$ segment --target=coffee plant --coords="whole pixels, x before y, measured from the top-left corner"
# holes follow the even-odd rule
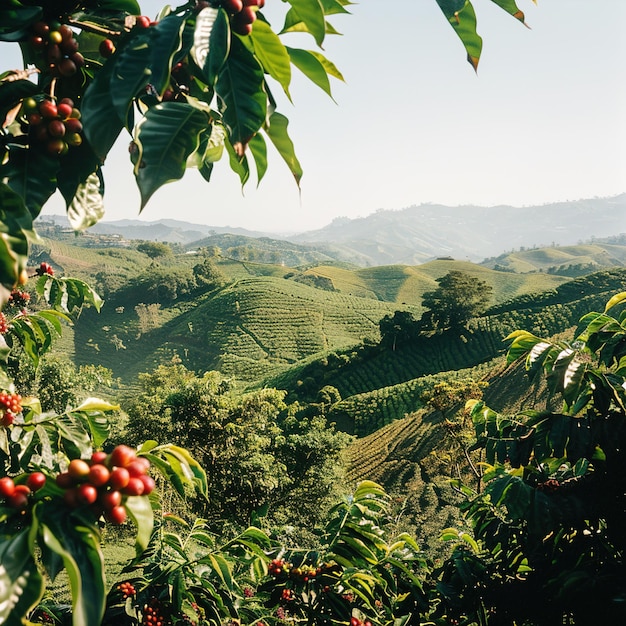
[[[79,280],[56,276],[49,264],[43,263],[31,274],[35,284],[32,294],[27,288],[13,290],[3,313],[0,340],[0,521],[0,623],[21,624],[43,597],[48,580],[53,580],[65,569],[70,581],[73,624],[99,624],[103,616],[107,591],[101,542],[102,524],[121,525],[130,517],[136,528],[136,543],[138,554],[148,545],[153,529],[153,509],[159,507],[153,475],[154,469],[183,494],[191,489],[206,495],[206,475],[184,449],[168,444],[145,443],[138,451],[120,444],[108,452],[103,451],[110,427],[107,415],[117,410],[117,405],[91,397],[63,412],[43,411],[37,397],[23,396],[16,390],[7,366],[11,354],[19,345],[22,355],[36,366],[66,325],[86,306],[100,307],[101,299],[89,286]]]
[[[462,509],[473,528],[476,542],[464,535],[465,540],[442,569],[439,588],[453,617],[479,623],[556,625],[566,624],[621,623],[626,616],[625,563],[625,484],[623,471],[626,447],[626,371],[623,364],[626,351],[626,293],[620,293],[609,299],[603,312],[594,312],[584,315],[573,342],[543,339],[523,330],[510,334],[509,362],[522,361],[532,379],[543,376],[551,397],[547,407],[508,415],[497,413],[479,400],[470,401],[476,438],[475,448],[485,453],[484,488],[479,494],[460,486],[468,498]],[[446,538],[458,539],[458,533],[450,528],[443,533]],[[615,317],[608,313],[622,308]]]

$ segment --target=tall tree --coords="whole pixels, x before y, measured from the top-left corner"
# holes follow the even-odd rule
[[[471,319],[481,314],[486,308],[491,298],[493,289],[488,283],[459,270],[452,270],[447,274],[437,279],[439,287],[432,291],[424,293],[422,299],[422,305],[428,310],[421,319],[428,325],[438,328],[443,328],[463,326]]]

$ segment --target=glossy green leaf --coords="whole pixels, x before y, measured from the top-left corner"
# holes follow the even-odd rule
[[[289,97],[289,87],[291,79],[291,68],[290,55],[282,42],[267,23],[261,20],[257,20],[250,36],[253,44],[254,54],[260,62],[265,72],[267,73],[281,85],[286,95]]]
[[[139,148],[139,157],[135,172],[135,177],[141,193],[141,208],[143,208],[154,192],[164,184],[181,178],[184,174],[188,157],[199,147],[200,133],[207,128],[208,119],[205,113],[185,103],[177,102],[164,102],[148,110],[136,129],[135,141]]]
[[[322,47],[326,32],[326,23],[322,4],[317,0],[287,0],[292,7],[287,13],[282,31],[283,33],[295,31],[297,26],[302,27],[313,36],[318,46]],[[296,30],[301,30],[301,27]]]
[[[56,190],[57,184],[56,177],[60,166],[59,157],[50,155],[40,146],[34,146],[26,150],[18,148],[10,150],[8,162],[0,167],[0,177],[6,179],[6,183],[21,197],[33,220],[38,216],[44,204]]]
[[[475,12],[473,6],[469,0],[436,0],[442,11],[450,23],[461,40],[466,50],[468,60],[473,67],[477,70],[482,48],[482,38],[477,34],[476,27],[477,22]]]
[[[608,301],[605,306],[604,313],[606,313],[612,308],[626,301],[626,292],[621,292],[612,297]]]
[[[221,69],[229,54],[231,38],[231,32],[228,17],[226,11],[208,7],[201,10],[196,19],[196,24],[194,32],[194,43],[191,53],[197,65],[201,68],[207,84],[214,88]]]
[[[95,523],[87,524],[76,515],[68,517],[67,510],[56,502],[48,502],[40,518],[42,540],[48,549],[61,557],[69,578],[72,600],[72,626],[92,626],[100,623],[104,613],[106,593],[104,574],[104,559],[100,545],[100,536]]]
[[[253,156],[257,171],[258,183],[260,183],[266,172],[268,164],[267,157],[267,147],[262,135],[257,134],[249,141],[249,149]]]
[[[147,548],[151,537],[154,525],[154,514],[148,497],[144,496],[129,496],[125,503],[126,508],[128,513],[135,523],[137,531],[135,546],[138,555]]]
[[[270,117],[268,125],[265,127],[265,131],[273,144],[289,168],[299,188],[300,182],[303,172],[300,164],[295,154],[294,145],[288,134],[288,119],[280,113],[274,112]]]
[[[340,2],[337,0],[320,0],[322,6],[324,11],[325,15],[340,14],[349,14],[349,11],[344,7],[353,3],[344,3]]]
[[[330,83],[327,72],[324,66],[317,55],[310,51],[301,49],[291,48],[287,48],[291,61],[297,68],[301,71],[315,84],[332,97]]]
[[[96,224],[105,215],[104,200],[104,192],[100,172],[91,173],[86,181],[79,185],[75,191],[75,194],[67,209],[67,216],[71,227],[76,231],[82,231]]]
[[[0,127],[4,127],[4,118],[9,111],[23,99],[37,94],[40,90],[38,86],[30,80],[23,79],[17,80],[4,80],[0,81]]]
[[[262,126],[266,122],[267,108],[267,98],[264,88],[264,75],[263,70],[256,59],[239,38],[233,38],[229,55],[219,74],[216,86],[217,93],[224,124],[227,129],[230,141],[234,145],[240,144],[245,146],[250,139]]]
[[[41,6],[15,6],[11,8],[5,6],[0,8],[0,41],[12,42],[17,41],[27,36],[29,26],[40,18],[43,12]]]
[[[235,150],[229,141],[225,145],[229,159],[229,164],[232,170],[239,176],[242,187],[246,184],[250,176],[250,170],[247,158],[245,154],[241,156],[235,152]]]
[[[131,15],[141,15],[141,6],[134,0],[98,0],[98,6],[101,11],[125,12]]]
[[[148,86],[157,94],[162,94],[169,83],[172,59],[182,44],[182,35],[185,24],[185,17],[171,14],[147,29],[140,29],[134,37],[117,53],[107,63],[114,61],[115,67],[111,77],[110,87],[113,106],[118,118],[128,129],[133,125],[129,115],[134,98],[143,95]]]
[[[10,288],[17,283],[21,273],[26,267],[28,256],[28,240],[27,236],[32,230],[32,217],[18,193],[13,190],[5,184],[0,181],[0,283]]]
[[[110,150],[124,127],[124,122],[118,115],[114,114],[113,97],[111,86],[112,78],[115,71],[115,57],[111,57],[98,72],[90,85],[86,89],[81,106],[81,119],[83,123],[83,132],[95,155],[104,162]]]
[[[45,591],[45,585],[33,555],[34,551],[30,534],[31,528],[27,527],[12,536],[3,536],[0,542],[0,623],[9,626],[23,626],[22,617],[38,604]],[[34,524],[33,529],[37,530]]]
[[[508,13],[520,21],[525,24],[525,16],[523,12],[518,7],[514,0],[490,0],[494,3],[503,9]]]
[[[85,192],[82,188],[89,184],[92,188],[96,183],[94,175],[98,178],[101,196],[104,192],[104,186],[100,166],[101,162],[87,141],[83,141],[80,146],[72,146],[60,162],[61,167],[57,175],[57,186],[63,196],[68,210],[74,201],[77,194],[81,194],[79,200],[86,201],[91,201],[102,204],[96,197],[84,197]],[[94,214],[98,209],[85,207],[84,212],[88,214]],[[79,221],[75,218],[70,218],[71,221]],[[77,211],[77,207],[73,207],[72,211]]]

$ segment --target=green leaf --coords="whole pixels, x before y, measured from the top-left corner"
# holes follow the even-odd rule
[[[231,32],[228,17],[226,11],[208,7],[201,10],[196,19],[194,34],[194,42],[191,52],[192,58],[201,69],[208,86],[214,87],[220,71],[229,54],[231,37]]]
[[[105,215],[104,200],[104,190],[102,182],[100,169],[90,174],[87,179],[76,188],[74,197],[68,207],[67,216],[71,226],[76,231],[82,231],[96,224]]]
[[[274,112],[271,116],[267,125],[264,129],[273,144],[289,168],[299,189],[302,174],[303,174],[301,166],[295,154],[294,146],[288,134],[288,119],[280,113]]]
[[[32,218],[21,197],[13,190],[5,184],[0,181],[0,283],[10,288],[17,283],[21,273],[26,267],[28,256],[28,234],[32,228]]]
[[[264,70],[281,85],[286,95],[290,98],[289,93],[289,87],[291,79],[291,66],[290,55],[282,42],[267,23],[261,20],[257,20],[250,36],[252,41],[255,55],[260,62]]]
[[[23,618],[38,604],[45,591],[45,585],[33,555],[34,548],[30,534],[32,529],[28,527],[12,536],[4,536],[0,541],[0,623],[9,626],[20,626],[24,624]],[[36,523],[32,528],[36,531]]]
[[[101,162],[87,141],[83,141],[80,146],[74,146],[69,149],[67,154],[61,160],[61,168],[57,175],[57,180],[58,188],[64,198],[67,208],[71,205],[74,200],[77,193],[81,193],[81,188],[96,174],[100,183],[102,196],[104,188],[100,166]],[[97,198],[85,198],[97,203]],[[95,184],[95,180],[91,184]]]
[[[186,22],[183,16],[170,14],[148,29],[138,30],[136,35],[117,53],[107,63],[114,60],[115,66],[110,85],[114,110],[127,128],[133,126],[129,116],[134,98],[143,95],[148,84],[158,94],[162,94],[169,83],[173,57],[182,45],[182,36]]]
[[[235,152],[235,150],[230,142],[226,142],[225,145],[229,158],[229,164],[232,170],[239,176],[242,187],[245,185],[249,178],[250,172],[248,161],[245,153],[241,156]]]
[[[115,56],[110,58],[98,72],[92,82],[87,88],[81,104],[81,119],[83,123],[83,133],[93,151],[100,161],[104,162],[110,150],[124,127],[124,122],[114,113],[113,96],[111,86],[112,79],[115,71]]]
[[[139,158],[134,172],[141,194],[141,206],[142,210],[154,192],[164,184],[182,178],[185,172],[187,158],[199,147],[200,133],[206,129],[208,122],[206,114],[196,108],[185,103],[175,102],[164,102],[148,110],[136,129],[135,141],[139,148]]]
[[[39,87],[31,81],[26,79],[21,79],[17,80],[4,80],[0,81],[0,128],[4,126],[3,122],[8,111],[12,109],[23,99],[36,94],[40,91]]]
[[[134,0],[99,0],[97,4],[99,9],[103,11],[121,12],[125,12],[131,15],[141,15],[141,6]]]
[[[281,34],[295,30],[304,30],[313,36],[318,46],[322,47],[326,32],[326,23],[322,4],[317,0],[287,0],[292,7],[288,12],[285,18],[285,22]]]
[[[605,305],[604,313],[608,313],[608,310],[626,301],[626,292],[621,292],[612,297]]]
[[[0,41],[12,42],[21,40],[27,36],[29,30],[28,27],[40,18],[43,12],[41,6],[21,7],[17,5],[12,8],[4,7],[0,8]]]
[[[318,55],[310,51],[301,49],[291,48],[287,48],[291,61],[297,68],[301,71],[315,84],[332,97],[330,83],[326,69],[320,60]]]
[[[61,557],[69,578],[72,598],[72,626],[92,626],[101,622],[104,612],[106,595],[104,573],[104,559],[100,545],[100,536],[95,523],[89,523],[76,513],[68,516],[66,508],[54,500],[45,503],[45,508],[40,509],[41,537],[47,548],[52,552]]]
[[[148,546],[152,533],[154,525],[154,514],[148,497],[144,496],[129,496],[125,503],[128,513],[133,520],[137,528],[137,532],[135,546],[137,555],[144,551]]]
[[[266,121],[267,109],[267,97],[264,87],[264,75],[263,70],[254,56],[236,36],[232,41],[229,55],[219,74],[216,86],[216,90],[224,123],[227,129],[231,144],[235,145],[239,144],[246,145],[251,138],[263,125]]]
[[[38,216],[44,204],[56,190],[57,185],[56,176],[60,166],[59,157],[50,155],[40,146],[33,146],[27,148],[17,148],[10,150],[8,162],[0,168],[0,177],[4,178],[9,187],[21,197],[33,220]]]
[[[467,52],[467,60],[477,70],[482,48],[482,38],[477,34],[476,27],[477,22],[475,12],[473,6],[469,0],[436,0],[442,11],[450,23],[461,40]]]
[[[262,135],[257,134],[249,141],[249,147],[254,159],[256,167],[258,179],[259,184],[266,173],[268,164],[267,157],[267,147]]]
[[[525,17],[523,12],[519,9],[514,0],[490,0],[494,3],[503,9],[508,13],[520,21],[525,25]]]

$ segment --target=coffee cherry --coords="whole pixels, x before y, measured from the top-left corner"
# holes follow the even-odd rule
[[[68,468],[68,473],[76,482],[87,479],[89,475],[90,471],[90,467],[88,463],[81,459],[74,459],[70,461]]]
[[[27,478],[26,484],[33,492],[37,491],[43,487],[46,481],[46,476],[41,472],[32,472]]]
[[[137,27],[144,28],[148,28],[151,24],[152,22],[149,17],[142,15],[141,16],[137,16],[135,23]]]
[[[115,447],[111,453],[109,460],[110,466],[126,467],[137,458],[135,450],[123,444]]]
[[[113,489],[121,489],[125,488],[128,484],[130,477],[130,475],[127,469],[122,467],[114,467],[111,469],[109,483]]]
[[[54,272],[54,271],[50,264],[46,263],[47,262],[42,262],[36,271],[36,274],[40,276],[47,275],[53,276]]]
[[[0,334],[4,334],[7,333],[9,328],[7,319],[5,315],[1,312],[0,313]]]
[[[92,485],[87,483],[83,483],[77,487],[77,500],[79,504],[88,505],[95,503],[98,497],[98,492],[96,488]]]
[[[48,41],[50,44],[54,44],[58,45],[62,42],[63,38],[60,32],[55,30],[54,31],[50,31],[48,35]]]
[[[90,484],[96,487],[100,487],[108,483],[110,478],[110,472],[108,468],[101,464],[95,464],[90,467],[89,472],[87,478]]]
[[[67,121],[69,119],[72,112],[73,108],[69,103],[64,103],[62,102],[57,105],[57,113],[60,118],[63,122]]]
[[[65,125],[62,121],[58,119],[53,119],[55,120],[50,121],[47,126],[47,130],[51,137],[59,138],[64,136],[66,131]]]
[[[115,46],[110,39],[105,39],[101,41],[99,48],[100,55],[105,58],[108,58],[114,54],[115,50]]]
[[[0,497],[6,498],[12,495],[15,491],[15,485],[13,479],[7,476],[0,478]]]
[[[106,517],[111,523],[115,525],[119,525],[123,524],[126,519],[127,515],[126,510],[124,506],[117,506],[112,509],[106,513]]]

